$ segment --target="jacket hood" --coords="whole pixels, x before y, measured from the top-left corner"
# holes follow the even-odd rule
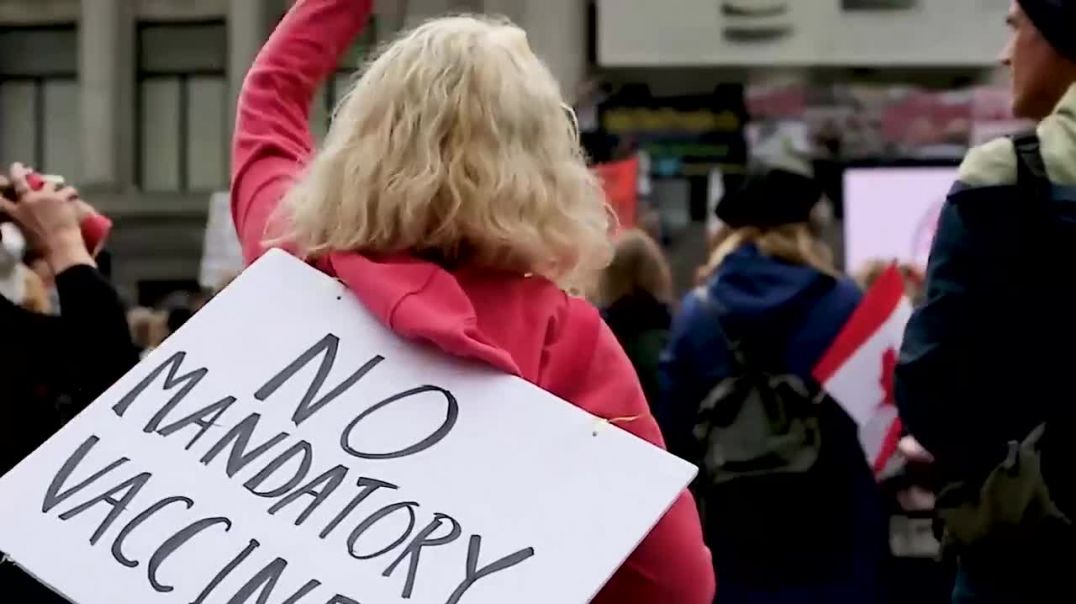
[[[522,372],[510,353],[496,344],[495,339],[478,327],[476,310],[460,282],[473,277],[466,269],[453,274],[431,262],[401,255],[373,259],[352,253],[333,253],[320,261],[329,272],[336,275],[381,322],[403,337],[432,344],[452,355],[477,360],[517,376]]]
[[[811,290],[835,282],[834,278],[811,267],[793,264],[766,256],[753,245],[746,245],[728,255],[722,262],[718,270],[705,286],[711,298],[720,302],[724,315],[734,322],[749,325],[771,320],[775,316],[800,309],[803,304],[812,304]]]

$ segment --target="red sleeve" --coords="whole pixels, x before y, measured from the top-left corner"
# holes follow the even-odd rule
[[[335,70],[341,57],[367,22],[372,10],[372,0],[298,0],[280,24],[256,59],[244,82],[239,99],[233,145],[231,199],[233,216],[246,260],[251,262],[264,251],[263,243],[269,218],[313,151],[314,145],[309,128],[310,108],[318,86]]]
[[[571,312],[577,317],[564,329],[573,334],[557,344],[561,350],[549,350],[551,358],[566,355],[555,367],[550,366],[542,380],[548,390],[595,415],[608,419],[624,418],[618,426],[664,449],[660,431],[651,413],[632,365],[610,329],[596,315],[596,310],[580,302]],[[592,604],[712,604],[716,587],[710,552],[704,544],[698,512],[692,496],[686,489],[594,600]],[[588,363],[578,357],[594,351]],[[582,328],[583,319],[598,327]],[[566,359],[584,363],[562,362]]]

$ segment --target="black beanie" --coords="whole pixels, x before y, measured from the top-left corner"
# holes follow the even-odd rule
[[[780,169],[761,169],[750,172],[741,188],[726,195],[717,205],[716,214],[724,223],[733,228],[749,227],[770,228],[791,224],[808,222],[813,208],[821,200],[822,190],[814,179],[800,174]]]
[[[1058,52],[1072,61],[1076,61],[1076,0],[1017,0],[1022,9],[1043,36]]]

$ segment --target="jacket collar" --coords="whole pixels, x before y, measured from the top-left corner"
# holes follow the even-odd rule
[[[1062,97],[1054,111],[1055,114],[1064,113],[1072,116],[1076,116],[1076,83],[1073,83]]]

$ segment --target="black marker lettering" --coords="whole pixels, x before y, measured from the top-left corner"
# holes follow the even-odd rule
[[[157,576],[160,565],[165,561],[177,550],[198,534],[215,525],[221,524],[225,526],[225,532],[229,532],[233,521],[222,517],[215,517],[202,519],[192,523],[164,541],[152,555],[147,567],[148,580],[155,591],[162,593],[174,591],[174,586],[161,584],[158,580]]]
[[[65,521],[100,503],[110,505],[111,509],[91,536],[90,544],[95,545],[102,535],[128,506],[152,475],[148,472],[144,472],[133,477],[108,490],[94,498],[59,515],[60,519]],[[114,496],[122,492],[124,494],[118,499]]]
[[[342,595],[337,594],[332,597],[326,604],[361,604],[357,601]]]
[[[186,356],[186,352],[177,352],[152,371],[137,385],[113,406],[113,410],[118,416],[122,417],[133,402],[143,391],[167,369],[168,373],[164,380],[162,391],[168,391],[182,385],[181,389],[159,410],[145,427],[144,432],[153,432],[169,411],[181,402],[190,392],[208,373],[208,368],[200,368],[179,376],[177,374]]]
[[[207,465],[231,443],[232,445],[227,462],[226,473],[229,478],[233,477],[236,473],[288,436],[288,433],[279,433],[271,439],[248,452],[247,448],[253,433],[262,417],[257,413],[252,413],[229,431],[201,459],[202,464]]]
[[[297,426],[349,389],[385,358],[378,356],[373,357],[354,373],[318,400],[314,401],[332,369],[339,347],[339,338],[332,334],[328,334],[257,390],[254,395],[257,400],[264,401],[296,374],[300,370],[320,355],[322,359],[317,372],[291,418]]]
[[[294,524],[299,526],[338,488],[345,478],[348,472],[348,467],[339,464],[295,490],[269,508],[268,513],[274,515],[283,508],[305,495],[309,495],[314,498],[299,515]]]
[[[457,604],[466,592],[479,580],[494,573],[516,566],[534,555],[534,548],[525,548],[498,560],[480,569],[477,567],[482,538],[478,535],[472,535],[469,543],[465,577],[464,581],[460,584],[450,596],[445,604]]]
[[[375,512],[354,528],[347,540],[348,551],[351,556],[360,560],[365,560],[375,558],[388,552],[405,542],[410,535],[414,528],[416,519],[414,508],[420,507],[417,502],[400,502],[385,507]],[[409,515],[409,522],[406,531],[398,538],[388,546],[371,554],[356,554],[355,549],[356,542],[365,531],[382,519],[401,509],[407,511]]]
[[[397,394],[378,403],[356,416],[341,434],[341,447],[348,453],[361,459],[380,460],[393,459],[405,457],[419,453],[433,446],[442,440],[453,428],[458,418],[458,404],[454,396],[448,391],[437,386],[425,385]],[[427,392],[438,392],[444,396],[447,404],[445,419],[442,424],[434,433],[417,443],[394,452],[374,453],[360,451],[352,447],[349,442],[351,432],[361,421],[378,410],[403,399]]]
[[[45,493],[42,506],[42,513],[47,513],[56,506],[68,498],[130,460],[125,457],[118,459],[81,482],[65,491],[60,492],[60,489],[70,476],[73,471],[83,460],[90,450],[100,439],[96,436],[91,436],[83,442],[65,462],[51,482]]]
[[[278,557],[267,565],[238,590],[234,596],[228,600],[227,604],[242,604],[248,602],[255,591],[259,592],[255,604],[266,604],[278,581],[288,564],[286,560]],[[293,604],[321,584],[319,580],[310,580],[282,604]]]
[[[302,587],[281,604],[295,604],[312,590],[321,585],[321,582],[317,580],[311,579]]]
[[[380,488],[398,489],[397,485],[370,478],[360,477],[356,484],[364,489],[352,499],[348,504],[319,534],[320,539],[325,539],[350,513],[368,497]]]
[[[306,440],[298,442],[278,456],[255,475],[248,480],[244,485],[250,492],[260,497],[273,498],[283,495],[298,485],[308,474],[312,461],[312,447]],[[258,487],[285,464],[297,455],[301,455],[300,464],[293,476],[280,487],[266,491],[257,491]]]
[[[260,543],[255,539],[251,539],[247,546],[235,557],[216,575],[191,604],[203,604],[205,600],[227,576],[237,568],[256,549],[260,547]]]
[[[140,562],[127,558],[122,551],[122,546],[131,532],[162,509],[174,503],[184,503],[188,510],[193,507],[193,500],[180,496],[174,496],[160,500],[136,516],[123,527],[113,542],[111,552],[115,560],[124,566],[131,568],[137,567]]]
[[[401,562],[408,557],[411,558],[408,568],[407,576],[401,597],[408,600],[412,594],[417,572],[422,548],[440,546],[450,543],[458,539],[461,533],[461,528],[458,522],[451,517],[440,513],[436,513],[434,519],[412,539],[411,543],[405,548],[394,562],[387,567],[382,576],[390,577]],[[439,537],[430,537],[446,520],[452,524],[451,528],[446,535]]]
[[[233,396],[228,396],[173,423],[158,430],[159,434],[166,437],[190,425],[198,425],[200,429],[185,446],[185,450],[189,450],[210,428],[217,424],[220,417],[237,399]]]

